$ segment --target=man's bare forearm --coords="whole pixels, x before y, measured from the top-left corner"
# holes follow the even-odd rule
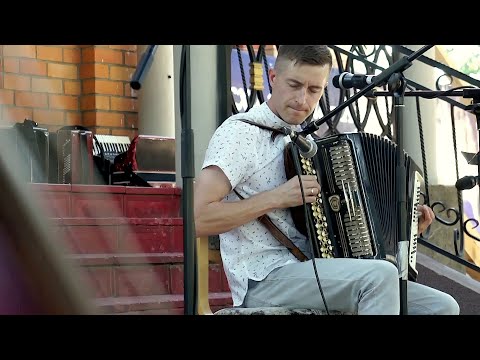
[[[195,219],[196,235],[200,236],[217,235],[231,230],[239,226],[249,222],[268,212],[278,207],[278,203],[275,199],[275,197],[271,191],[260,193],[244,200],[229,202],[213,202],[195,210]]]

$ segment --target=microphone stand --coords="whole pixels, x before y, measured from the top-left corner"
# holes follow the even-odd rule
[[[183,45],[182,49],[180,69],[180,101],[181,123],[181,172],[183,180],[182,195],[183,240],[184,254],[184,315],[197,315],[197,285],[195,280],[197,263],[196,260],[196,235],[193,206],[194,204],[194,184],[193,180],[195,175],[194,148],[194,134],[191,125],[191,107],[190,103],[191,97],[191,52],[190,45]]]
[[[191,76],[190,45],[183,45],[182,49],[180,69],[180,101],[181,123],[181,172],[183,180],[182,195],[183,243],[184,251],[184,315],[196,315],[196,302],[197,288],[195,280],[196,272],[196,245],[195,228],[193,208],[193,181],[195,173],[194,164],[194,141],[193,130],[191,126],[191,107],[189,103],[191,96]],[[149,45],[145,52],[144,52],[130,83],[131,89],[140,90],[143,80],[153,61],[153,56],[157,49],[158,45]]]
[[[398,239],[398,253],[400,276],[400,315],[408,315],[407,293],[408,273],[408,264],[409,240],[406,229],[407,219],[406,182],[406,168],[403,154],[404,148],[404,138],[402,129],[402,125],[404,108],[404,96],[407,82],[402,73],[396,73],[391,78],[392,82],[389,82],[389,87],[393,83],[392,87],[394,99],[394,110],[397,148],[396,149],[396,157],[397,161],[396,172],[397,212],[399,218],[399,222],[397,227]]]
[[[396,189],[398,202],[397,206],[399,218],[398,220],[397,233],[399,241],[399,265],[400,305],[400,315],[408,315],[407,302],[408,260],[408,247],[409,243],[405,224],[407,223],[406,184],[406,170],[404,162],[403,153],[404,145],[403,132],[400,124],[403,119],[404,97],[407,82],[402,73],[404,71],[411,66],[413,61],[432,47],[434,45],[426,45],[408,56],[405,56],[386,69],[377,76],[373,78],[372,83],[367,86],[322,118],[312,122],[299,134],[306,135],[310,134],[319,129],[319,126],[364,95],[374,88],[388,84],[390,90],[393,91],[394,99],[394,111],[396,122],[396,131],[397,153]]]
[[[448,91],[450,90],[442,91],[422,90],[405,92],[403,96],[419,96],[430,99],[443,96],[456,97],[471,98],[473,103],[462,108],[465,110],[470,112],[476,116],[477,130],[478,135],[480,140],[480,88],[468,88],[466,89]],[[388,96],[393,95],[389,92],[379,91],[372,91],[368,96]],[[480,179],[480,147],[479,151],[474,157],[477,162],[477,174]],[[472,158],[469,162],[474,160]],[[478,185],[480,188],[480,181]]]
[[[479,140],[480,138],[480,88],[469,88],[465,89],[448,91],[450,90],[442,91],[422,90],[405,92],[402,96],[419,96],[430,99],[442,96],[447,96],[468,98],[472,98],[472,104],[465,107],[464,110],[472,113],[476,116],[477,132]],[[472,157],[476,160],[477,164],[477,175],[480,180],[480,146],[477,154]],[[389,96],[393,94],[389,92],[379,91],[372,91],[369,96]],[[477,181],[477,185],[480,191],[480,181]],[[473,161],[472,158],[469,162]]]

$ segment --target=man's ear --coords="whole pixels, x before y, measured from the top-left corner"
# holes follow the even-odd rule
[[[270,68],[268,72],[268,76],[270,84],[274,84],[276,76],[276,72],[274,68]]]

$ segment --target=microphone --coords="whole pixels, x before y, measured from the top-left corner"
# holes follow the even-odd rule
[[[479,184],[479,180],[478,176],[464,176],[456,181],[455,185],[458,190],[463,190],[470,189]]]
[[[291,138],[292,142],[298,146],[300,154],[305,158],[310,158],[314,156],[317,152],[318,148],[317,144],[312,140],[308,139],[301,135],[286,127],[282,127],[283,133]]]
[[[298,134],[297,133],[296,138],[293,142],[299,147],[299,151],[301,155],[305,158],[310,158],[314,156],[317,152],[318,148],[317,144],[313,141],[302,136]]]
[[[353,88],[358,89],[362,89],[367,86],[371,84],[374,80],[376,76],[370,75],[353,74],[346,72],[344,72],[339,75],[334,76],[332,81],[333,85],[337,88],[346,89]]]

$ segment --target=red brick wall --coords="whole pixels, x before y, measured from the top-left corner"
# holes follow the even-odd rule
[[[26,117],[53,131],[65,125],[82,125],[91,129],[96,133],[135,136],[138,130],[138,109],[136,92],[129,87],[129,80],[137,65],[137,45],[0,45],[0,122],[7,123],[23,122]]]

